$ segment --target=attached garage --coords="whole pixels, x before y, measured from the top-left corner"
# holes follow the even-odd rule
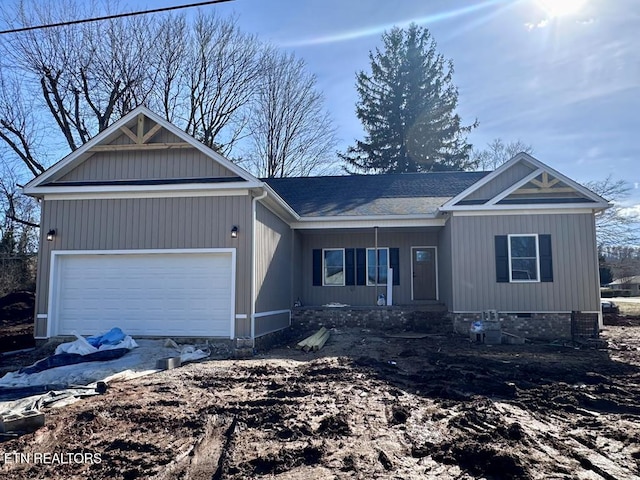
[[[49,308],[49,336],[78,334],[87,335],[100,333],[117,326],[128,334],[142,336],[234,337],[235,273],[235,249],[208,249],[172,251],[163,250],[113,251],[52,251]]]

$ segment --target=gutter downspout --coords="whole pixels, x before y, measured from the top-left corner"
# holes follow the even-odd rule
[[[256,273],[256,236],[257,214],[257,202],[267,197],[268,193],[266,189],[264,189],[261,195],[253,198],[252,201],[252,235],[251,244],[252,242],[251,251],[251,294],[250,311],[251,333],[251,338],[252,342],[255,342],[255,324],[256,302],[256,292],[257,288]]]
[[[378,306],[378,286],[379,274],[378,261],[379,263],[378,257],[379,253],[378,252],[378,228],[376,225],[374,228],[375,258],[374,264],[375,266],[374,280],[375,288],[374,305]]]

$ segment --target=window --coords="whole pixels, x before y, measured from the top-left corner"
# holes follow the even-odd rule
[[[345,286],[345,253],[344,249],[325,249],[323,252],[323,286]]]
[[[389,248],[377,248],[378,257],[376,262],[376,248],[367,248],[367,285],[371,286],[380,285],[387,285],[387,277],[389,265]]]
[[[515,282],[538,282],[540,278],[540,273],[538,239],[538,235],[509,235],[509,259],[510,281]]]
[[[544,282],[553,282],[553,259],[551,234],[539,234],[495,235],[496,283],[518,283],[527,282],[531,283]]]

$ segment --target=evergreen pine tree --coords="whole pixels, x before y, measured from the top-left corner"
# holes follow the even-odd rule
[[[476,126],[477,122],[469,126],[462,126],[460,117],[455,113],[458,100],[458,89],[452,84],[453,63],[436,52],[436,44],[427,29],[411,24],[406,30],[395,27],[383,35],[383,50],[377,49],[369,54],[371,69],[370,73],[361,72],[357,73],[357,90],[359,97],[357,105],[357,116],[362,122],[366,132],[365,139],[350,147],[342,157],[347,164],[347,170],[352,172],[395,173],[446,170],[463,170],[470,167],[469,154],[472,146],[466,141],[466,133]]]

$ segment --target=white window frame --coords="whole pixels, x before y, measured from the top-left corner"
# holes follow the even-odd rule
[[[365,273],[366,281],[366,285],[375,287],[378,286],[385,286],[388,284],[389,278],[387,278],[387,282],[383,283],[373,283],[369,281],[369,274],[368,276],[369,268],[369,251],[376,251],[387,250],[387,272],[390,266],[390,256],[389,247],[378,247],[377,249],[374,247],[366,248],[366,269]],[[378,277],[379,271],[376,271],[376,281]],[[379,270],[380,265],[377,265]]]
[[[508,234],[508,247],[509,269],[509,283],[540,283],[540,264],[539,243],[539,239],[538,234]],[[536,279],[513,279],[512,276],[513,271],[512,266],[511,237],[535,237],[536,259]]]
[[[329,287],[342,287],[346,285],[346,267],[345,248],[327,248],[322,250],[322,285]],[[342,253],[343,278],[342,284],[326,284],[326,263],[325,258],[326,260],[325,253],[327,251],[341,251]]]

